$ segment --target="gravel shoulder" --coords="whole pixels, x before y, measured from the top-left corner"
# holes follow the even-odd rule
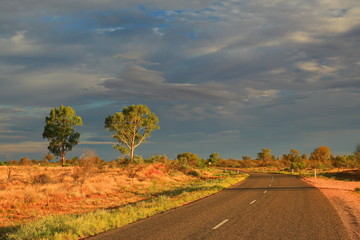
[[[360,194],[354,191],[355,188],[360,188],[360,182],[350,182],[342,181],[320,178],[304,178],[305,181],[319,189],[330,201],[334,206],[353,240],[360,240]]]

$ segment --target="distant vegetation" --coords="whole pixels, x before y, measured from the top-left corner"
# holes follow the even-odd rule
[[[191,167],[203,168],[207,166],[212,167],[262,168],[269,168],[281,170],[287,170],[291,169],[301,171],[307,169],[319,169],[323,170],[338,169],[360,168],[360,143],[355,148],[353,155],[341,155],[335,156],[331,154],[329,147],[325,146],[320,146],[314,149],[310,156],[295,149],[293,149],[279,157],[273,156],[270,149],[263,148],[256,154],[257,158],[253,159],[249,156],[243,156],[242,159],[227,159],[221,158],[220,153],[211,153],[208,159],[199,158],[197,154],[189,152],[180,153],[172,162],[184,169]],[[105,130],[115,133],[111,136],[118,141],[113,147],[121,152],[122,155],[116,160],[106,161],[97,156],[91,158],[96,166],[108,166],[112,167],[122,165],[161,162],[169,161],[166,156],[152,156],[146,159],[134,154],[135,149],[148,138],[153,130],[160,129],[158,117],[145,105],[131,105],[126,107],[120,112],[110,115],[105,118]],[[0,165],[7,165],[12,166],[21,165],[26,166],[31,165],[56,166],[60,162],[52,162],[55,156],[59,157],[62,166],[78,166],[82,165],[84,160],[78,157],[74,157],[66,160],[64,155],[71,150],[74,146],[79,143],[80,133],[75,131],[73,127],[82,125],[82,120],[71,107],[60,106],[59,108],[53,108],[45,119],[45,124],[43,137],[50,141],[48,148],[50,152],[40,160],[34,159],[30,160],[27,156],[23,157],[18,161],[8,157],[8,161],[0,161]]]
[[[133,162],[124,155],[115,160],[107,161],[102,159],[94,153],[91,164],[104,167],[105,166],[112,167],[125,166],[130,163],[135,164],[163,162],[171,162],[172,164],[184,169],[191,167],[201,168],[208,167],[221,167],[244,168],[265,168],[281,170],[290,170],[292,169],[300,171],[310,169],[330,170],[335,169],[353,169],[360,168],[360,145],[357,145],[353,154],[349,155],[339,155],[335,156],[331,154],[329,147],[324,146],[316,147],[309,157],[306,153],[301,153],[295,149],[291,149],[287,154],[277,157],[271,154],[271,149],[263,149],[257,154],[257,158],[253,159],[249,156],[243,156],[242,159],[225,159],[221,157],[219,153],[214,153],[210,154],[209,158],[205,159],[200,158],[197,154],[189,152],[179,153],[175,160],[168,159],[166,155],[155,155],[146,159],[136,155],[133,156]],[[53,162],[54,156],[49,153],[39,160],[23,157],[19,160],[1,161],[0,165],[19,166],[37,165],[46,166],[57,166],[63,163],[61,159],[57,162]],[[65,161],[65,166],[81,166],[85,160],[78,157],[74,157]]]

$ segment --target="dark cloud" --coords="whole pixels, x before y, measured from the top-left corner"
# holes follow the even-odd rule
[[[162,153],[167,149],[166,153],[174,155],[182,151],[192,151],[204,154],[216,149],[227,157],[237,157],[243,153],[248,155],[265,146],[275,147],[279,153],[286,152],[288,147],[309,150],[319,143],[333,147],[339,152],[348,152],[352,150],[359,132],[358,123],[360,61],[359,56],[360,11],[357,0],[342,2],[330,0],[302,1],[220,1],[165,1],[161,0],[117,1],[113,0],[99,1],[22,1],[14,0],[3,3],[0,9],[0,98],[1,102],[0,139],[3,144],[17,142],[28,151],[38,143],[39,149],[44,145],[40,138],[43,118],[51,108],[63,104],[73,106],[83,117],[82,140],[102,154],[113,157],[117,153],[112,150],[106,151],[110,136],[103,128],[104,117],[117,111],[130,104],[146,104],[159,115],[162,128],[141,151],[145,154]],[[347,140],[330,140],[338,134],[345,134]],[[5,145],[16,153],[16,145]],[[84,146],[75,151],[80,154]]]

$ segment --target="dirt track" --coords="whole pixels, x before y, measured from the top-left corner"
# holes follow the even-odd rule
[[[360,240],[360,194],[354,191],[355,188],[360,188],[360,182],[349,182],[332,180],[328,179],[318,178],[304,178],[307,182],[320,189],[323,194],[328,198],[337,210],[339,215],[353,240]]]

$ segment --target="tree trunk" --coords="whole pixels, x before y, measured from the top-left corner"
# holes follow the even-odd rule
[[[65,153],[62,153],[61,162],[62,160],[62,167],[65,167],[66,161],[65,157]]]
[[[136,149],[132,146],[130,150],[130,162],[133,162],[134,158],[134,149]]]

